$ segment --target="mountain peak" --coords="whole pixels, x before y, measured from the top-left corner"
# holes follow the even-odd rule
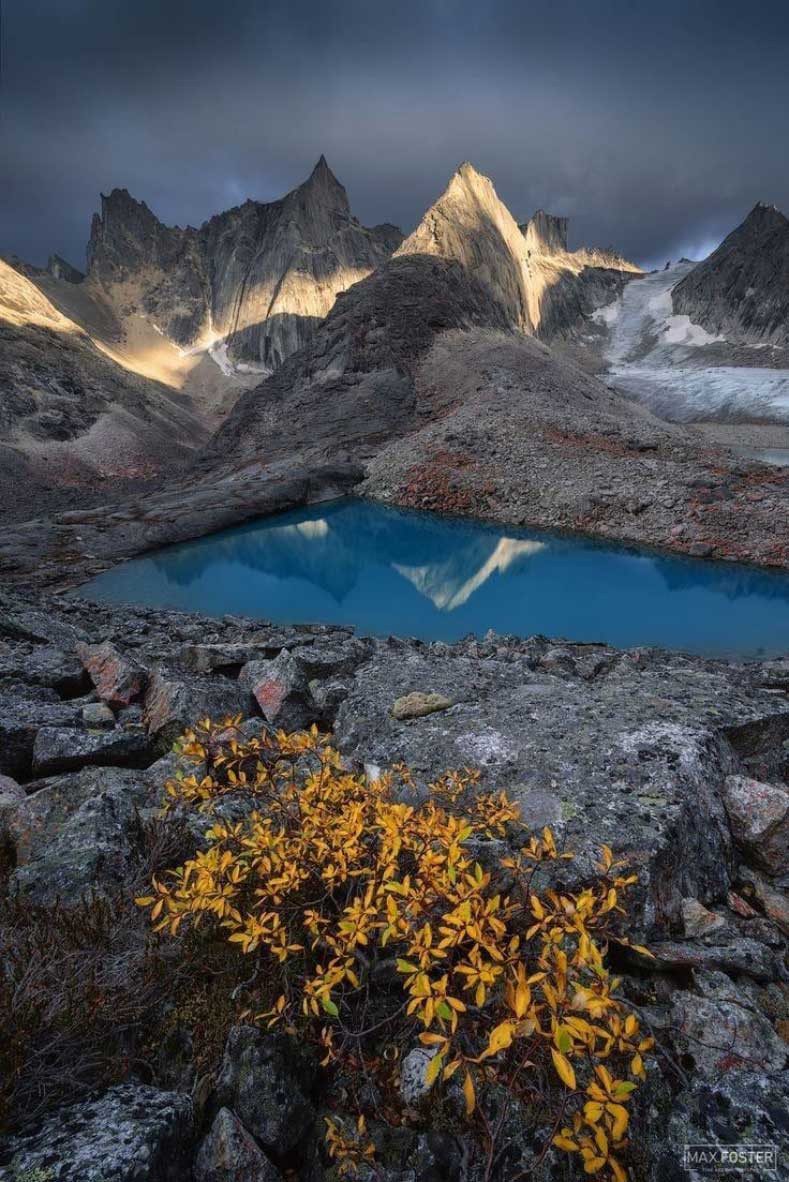
[[[532,216],[521,228],[529,249],[540,253],[553,254],[567,251],[567,234],[568,218],[547,213],[544,209],[539,209]]]
[[[743,221],[742,226],[760,228],[773,226],[782,227],[789,225],[789,221],[776,205],[762,202],[757,202]]]
[[[445,190],[425,214],[421,222],[396,253],[400,255],[427,254],[458,262],[486,286],[513,326],[527,332],[532,331],[535,322],[530,308],[525,276],[522,267],[525,256],[523,237],[511,213],[499,198],[491,180],[478,172],[472,164],[464,161],[452,176]]]

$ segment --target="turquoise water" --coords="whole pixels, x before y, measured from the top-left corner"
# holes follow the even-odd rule
[[[234,528],[156,553],[107,571],[77,592],[92,599],[189,610],[211,615],[238,614],[280,623],[336,623],[355,626],[362,634],[411,636],[449,642],[471,633],[536,634],[586,641],[604,641],[616,646],[657,645],[711,655],[774,655],[789,652],[789,576],[731,564],[714,564],[601,545],[586,540],[395,509],[360,500],[345,499]]]

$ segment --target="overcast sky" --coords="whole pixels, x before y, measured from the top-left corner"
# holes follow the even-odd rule
[[[519,221],[541,206],[570,218],[571,244],[613,245],[643,264],[706,253],[761,199],[789,211],[789,2],[774,0],[432,0],[2,0],[2,182],[0,186],[0,249],[42,264],[53,250],[80,266],[99,192],[125,186],[167,223],[194,224],[249,197],[273,200],[305,178],[322,151],[349,193],[353,210],[366,225],[390,220],[410,230],[464,158],[489,175]]]

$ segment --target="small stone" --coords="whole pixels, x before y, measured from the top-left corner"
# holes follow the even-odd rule
[[[737,775],[726,777],[723,788],[723,798],[735,841],[758,866],[772,875],[782,874],[789,865],[789,791],[780,786]]]
[[[250,1133],[236,1116],[224,1106],[218,1113],[198,1152],[194,1172],[195,1182],[281,1182],[282,1176],[261,1150]]]
[[[437,1048],[417,1047],[411,1050],[402,1061],[400,1073],[400,1091],[403,1102],[409,1107],[416,1107],[429,1093],[433,1085],[427,1081],[426,1076],[427,1070],[432,1060],[437,1052]]]
[[[418,691],[414,691],[395,700],[391,709],[392,717],[399,721],[423,717],[433,713],[448,709],[455,704],[453,700],[439,693],[433,692],[426,693]]]
[[[318,711],[310,689],[307,675],[295,656],[287,652],[283,652],[272,661],[251,661],[244,666],[239,677],[239,686],[250,694],[262,714],[272,725],[290,732],[304,729],[317,720]]]
[[[761,905],[765,913],[785,934],[789,936],[789,895],[776,887],[755,871],[744,869],[741,875],[751,884],[755,896]]]
[[[89,675],[99,697],[109,705],[117,709],[127,705],[141,696],[145,688],[147,677],[146,671],[135,661],[122,655],[109,641],[98,645],[91,645],[80,643],[76,644],[76,652]]]
[[[695,898],[690,897],[682,900],[681,910],[686,937],[693,938],[701,937],[717,930],[725,925],[725,921],[722,916],[707,909]]]
[[[114,727],[115,723],[115,716],[112,710],[103,702],[89,703],[84,706],[81,713],[82,719],[86,727],[90,729],[105,729]]]
[[[0,861],[4,861],[4,857],[11,853],[13,865],[18,845],[29,826],[29,812],[26,793],[22,787],[9,777],[0,774]]]

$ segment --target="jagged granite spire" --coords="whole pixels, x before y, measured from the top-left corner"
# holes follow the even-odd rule
[[[567,251],[567,238],[568,218],[550,214],[539,208],[526,223],[520,226],[529,250],[540,253],[553,254]]]
[[[88,248],[89,279],[124,310],[132,306],[181,347],[226,338],[231,358],[273,369],[308,339],[317,323],[328,313],[338,293],[370,273],[391,255],[403,238],[397,229],[388,225],[365,230],[352,215],[346,191],[322,154],[307,179],[277,202],[265,203],[251,201],[211,218],[198,229],[165,227],[146,205],[121,188],[101,197],[101,212],[94,216]]]

